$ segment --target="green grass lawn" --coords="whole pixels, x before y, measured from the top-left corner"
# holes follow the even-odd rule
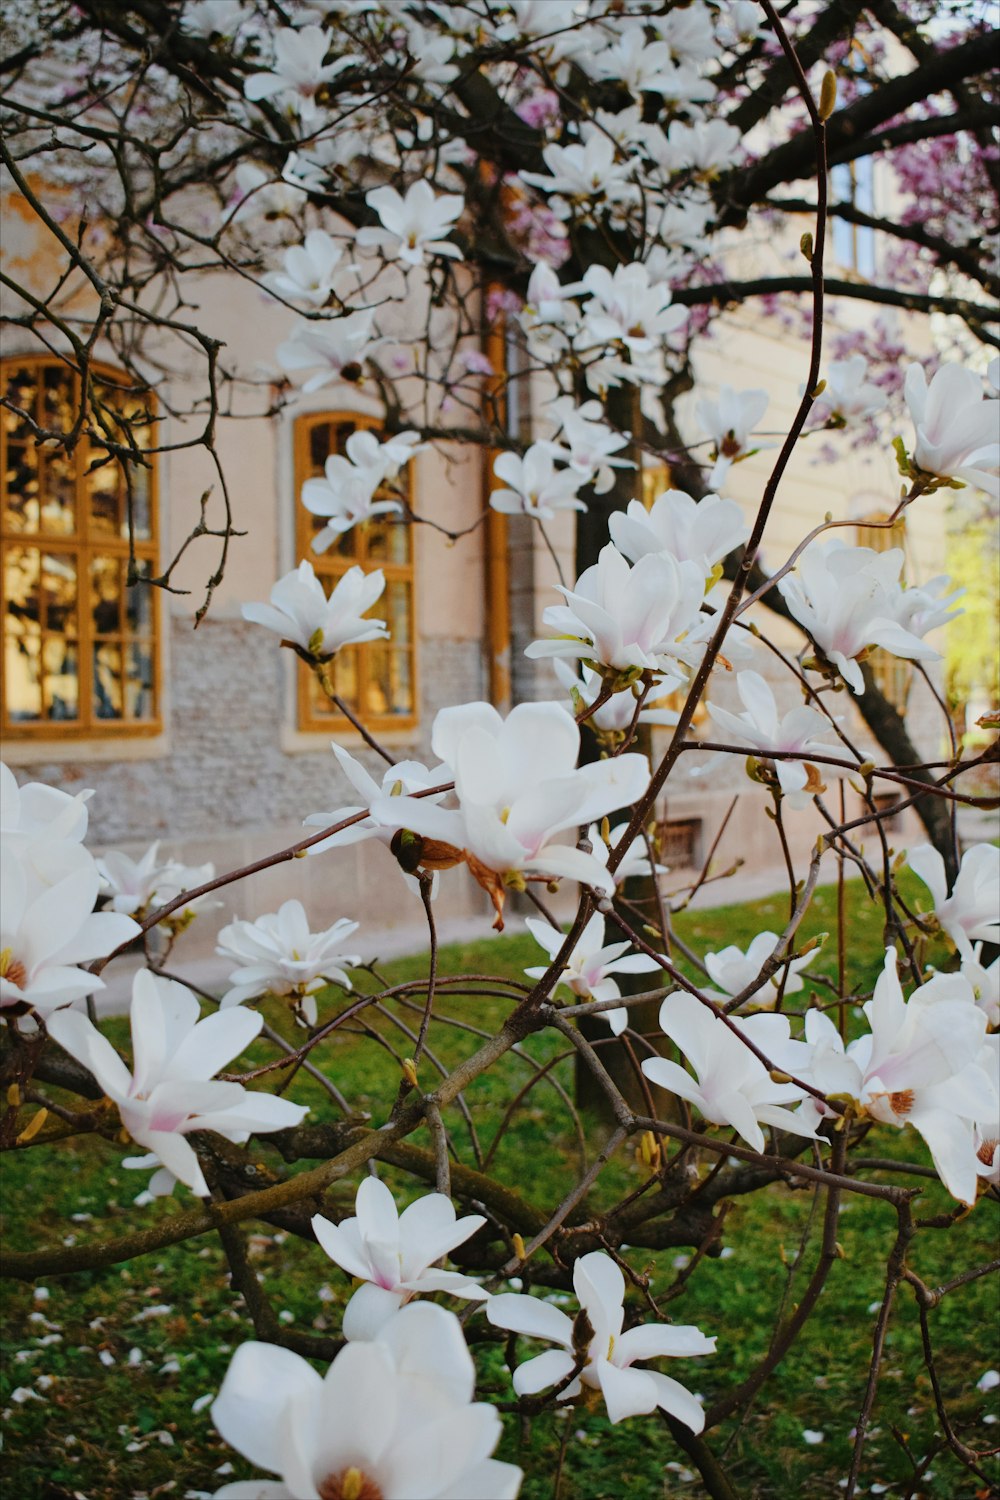
[[[201,1398],[215,1394],[236,1345],[254,1334],[244,1310],[228,1291],[225,1260],[218,1242],[207,1236],[104,1271],[50,1279],[39,1289],[7,1282],[2,1377],[7,1488],[11,1500],[96,1500],[209,1492],[252,1471],[219,1441]],[[742,1421],[725,1423],[709,1437],[742,1496],[769,1500],[838,1498],[867,1372],[875,1301],[880,1297],[896,1216],[880,1202],[847,1196],[838,1237],[843,1250],[812,1321]],[[710,1402],[744,1378],[766,1350],[781,1305],[791,1307],[812,1271],[820,1230],[812,1192],[776,1186],[734,1202],[727,1216],[722,1258],[704,1261],[665,1314],[719,1336],[716,1357],[672,1363],[671,1372]],[[187,1192],[138,1211],[131,1204],[146,1179],[121,1167],[122,1148],[93,1135],[4,1158],[3,1227],[11,1250],[112,1236],[192,1206]],[[561,1489],[563,1500],[701,1495],[701,1484],[657,1418],[635,1418],[613,1429],[594,1407],[580,1407],[524,1425],[509,1417],[500,1456],[524,1464],[526,1500],[551,1498],[566,1423],[570,1430]],[[913,1297],[903,1286],[894,1311],[860,1493],[904,1495],[918,1463],[941,1442]],[[996,1359],[997,1283],[985,1277],[948,1296],[930,1316],[938,1373],[959,1438],[978,1450],[1000,1441],[995,1391],[983,1396],[974,1383]],[[570,1116],[545,1082],[529,1092],[495,1154],[491,1171],[526,1198],[550,1210],[579,1173]],[[261,1224],[248,1225],[250,1256],[283,1323],[336,1333],[349,1279],[314,1246]],[[361,1036],[340,1034],[320,1050],[323,1067],[357,1108],[383,1119],[397,1091],[399,1068],[387,1051]],[[950,1232],[921,1232],[909,1263],[932,1286],[996,1255],[997,1206],[983,1202]],[[747,905],[684,913],[677,921],[678,936],[699,954],[784,925],[787,899],[776,897]],[[442,975],[489,971],[517,978],[540,954],[531,937],[515,936],[447,948],[441,954]],[[510,1055],[469,1090],[468,1105],[481,1150],[488,1151],[507,1102],[531,1074],[527,1061]],[[854,994],[869,992],[882,962],[882,914],[850,886],[847,973]],[[945,1449],[934,1454],[914,1493],[942,1500],[975,1495],[975,1483]],[[630,1149],[618,1153],[586,1202],[596,1212],[645,1179]],[[496,998],[441,995],[441,1009],[480,1029],[496,1029],[511,1002]],[[508,1401],[510,1381],[497,1344],[475,1343],[481,1395]],[[628,1259],[651,1274],[654,1294],[663,1295],[681,1271],[682,1253],[635,1250]],[[474,1049],[477,1036],[434,1022],[430,1047],[447,1068]],[[919,1137],[880,1129],[865,1153],[928,1161]],[[330,1099],[315,1081],[300,1072],[290,1092],[320,1119],[335,1117]],[[802,936],[836,931],[836,893],[819,891]],[[474,1166],[467,1121],[453,1108],[446,1119],[460,1160]],[[563,1049],[562,1039],[546,1034],[529,1038],[524,1051],[540,1063]],[[424,961],[406,958],[379,969],[392,983],[421,976]],[[929,1182],[919,1211],[929,1215],[952,1206],[942,1188]],[[388,1168],[381,1174],[403,1200],[427,1188]],[[413,1045],[390,1021],[374,1027],[404,1057]],[[836,943],[832,935],[810,972],[836,974]],[[572,1062],[564,1059],[552,1074],[572,1091]],[[269,1019],[292,1037],[288,1015],[270,1004]],[[353,1199],[354,1181],[334,1191],[345,1206]],[[396,1006],[395,1016],[413,1028],[417,1013]],[[587,1143],[592,1154],[605,1128],[594,1123]],[[128,1038],[124,1021],[109,1028],[116,1042]],[[279,1165],[274,1149],[261,1145],[261,1159]],[[480,1314],[469,1323],[470,1336],[486,1324]],[[804,1441],[805,1429],[824,1434],[817,1444]]]

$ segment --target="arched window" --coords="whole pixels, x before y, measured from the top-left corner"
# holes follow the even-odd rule
[[[296,557],[310,560],[327,593],[351,566],[357,565],[368,571],[381,568],[386,578],[386,591],[369,613],[386,621],[391,638],[350,647],[338,653],[332,666],[335,690],[372,730],[414,727],[417,719],[414,592],[412,526],[389,514],[352,528],[321,555],[312,550],[312,540],[325,524],[302,506],[301,494],[304,481],[323,474],[327,456],[343,452],[349,435],[360,428],[381,429],[376,419],[354,413],[320,413],[301,416],[295,422]],[[350,727],[321,691],[313,673],[301,665],[298,682],[298,721],[300,730],[326,732]]]
[[[3,732],[11,738],[52,741],[84,737],[147,735],[160,729],[157,591],[140,582],[129,585],[129,486],[134,553],[139,574],[152,575],[156,566],[156,461],[130,463],[127,481],[120,462],[84,430],[70,453],[38,440],[38,429],[70,431],[78,421],[81,378],[67,362],[48,357],[6,360],[0,366],[0,386],[9,404],[0,409],[0,604],[4,633],[0,695]],[[103,368],[94,381],[93,401],[84,425],[116,442],[151,446],[151,395],[126,384],[123,375]]]

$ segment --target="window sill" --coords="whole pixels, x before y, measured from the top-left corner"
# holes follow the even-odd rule
[[[4,759],[10,766],[27,766],[45,764],[66,764],[78,762],[104,763],[161,759],[168,755],[170,748],[168,736],[162,733],[116,738],[17,739],[7,736],[3,747]]]

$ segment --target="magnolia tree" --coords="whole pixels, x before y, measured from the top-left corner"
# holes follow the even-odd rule
[[[80,375],[80,406],[68,423],[46,427],[8,391],[2,405],[43,446],[70,452],[83,435],[131,493],[171,414],[174,448],[203,446],[218,470],[188,539],[156,578],[131,557],[131,584],[171,589],[180,558],[209,538],[219,549],[197,618],[208,609],[240,520],[215,443],[228,412],[270,414],[294,393],[366,382],[384,402],[385,435],[359,430],[303,490],[319,554],[377,516],[399,526],[442,525],[409,500],[401,476],[422,447],[459,439],[495,450],[490,507],[538,526],[577,511],[577,559],[527,656],[552,663],[560,697],[500,711],[484,702],[444,707],[430,729],[431,763],[399,762],[336,692],[337,652],[390,634],[378,611],[384,575],[351,567],[328,596],[307,556],[244,616],[304,661],[386,770],[334,746],[348,802],[332,811],[303,808],[305,839],[230,874],[86,849],[87,797],[3,774],[3,1145],[45,1154],[67,1136],[102,1135],[144,1179],[132,1226],[7,1256],[5,1274],[28,1281],[118,1264],[197,1236],[219,1236],[257,1339],[239,1345],[210,1413],[222,1438],[268,1478],[227,1484],[217,1494],[356,1500],[517,1495],[522,1470],[492,1457],[502,1429],[497,1405],[477,1400],[473,1350],[501,1345],[512,1375],[499,1407],[534,1421],[588,1398],[615,1424],[656,1410],[713,1497],[735,1495],[712,1432],[749,1406],[807,1323],[838,1255],[837,1219],[846,1203],[896,1214],[843,1493],[857,1493],[891,1310],[904,1281],[915,1292],[944,1448],[986,1486],[986,1459],[956,1435],[934,1359],[930,1308],[995,1267],[963,1264],[933,1292],[909,1263],[914,1237],[993,1210],[1000,1193],[997,961],[1000,855],[992,844],[958,847],[959,752],[926,764],[871,675],[873,647],[924,668],[939,655],[925,637],[960,608],[948,578],[905,588],[901,553],[848,545],[831,515],[765,577],[758,558],[789,456],[803,438],[893,447],[901,482],[888,527],[933,491],[966,489],[987,506],[1000,494],[995,335],[997,159],[979,13],[955,7],[948,26],[919,4],[825,5],[578,0],[67,4],[8,9],[4,170],[54,269],[49,283],[5,272],[9,324]],[[678,943],[653,828],[656,802],[697,750],[746,769],[787,853],[790,911],[782,931],[701,955]],[[666,1322],[646,1252],[691,1247],[691,1269],[722,1250],[722,1216],[735,1198],[806,1187],[814,1191],[820,1244],[808,1284],[749,1377],[700,1402],[696,1359],[725,1352],[740,1330]],[[185,984],[170,954],[193,918],[210,923],[214,890],[303,853],[316,871],[361,839],[382,840],[426,914],[429,954],[421,979],[351,992],[364,938],[341,912],[315,932],[298,901],[218,931],[231,986],[218,996]],[[692,386],[691,351],[727,305],[748,299],[802,335],[801,399],[751,514],[725,494],[733,467],[763,447],[767,390],[699,389],[684,425],[676,403]],[[575,1120],[582,1166],[560,1203],[533,1204],[497,1173],[470,1123],[480,1078],[509,1055],[529,1069],[500,1127],[532,1096]],[[524,979],[439,974],[434,899],[442,872],[480,885],[502,930],[509,891],[529,899],[539,954]],[[317,1286],[333,1264],[356,1283],[336,1338],[280,1322],[247,1257],[242,1228],[256,1219],[311,1241]],[[801,930],[819,882],[850,871],[885,917],[885,963],[872,993],[852,979],[842,900],[836,978],[817,974]],[[216,273],[247,279],[288,311],[288,335],[247,372],[191,313],[188,287]],[[939,359],[913,362],[880,310],[855,331],[827,331],[831,297],[942,315]],[[344,1091],[334,1043],[347,1032],[382,1045],[375,1018],[395,1026],[374,1121]],[[565,1090],[524,1044],[551,1033],[593,1083],[612,1126],[590,1141]],[[831,223],[881,235],[889,284],[829,278],[823,267]],[[101,1029],[94,1004],[109,964],[141,946],[124,1058]],[[927,891],[920,911],[901,895],[878,788],[916,810],[928,835],[905,858]],[[877,155],[895,210],[883,219],[829,183]],[[747,225],[766,228],[778,249],[756,281],[727,270]],[[642,1186],[589,1208],[606,1165],[632,1150]],[[795,869],[785,829],[804,807],[822,820],[808,869]],[[478,1045],[456,1068],[439,1064],[430,1038],[449,1026],[474,1033]],[[647,506],[637,496],[644,458],[669,464],[674,484]],[[919,1178],[941,1179],[954,1211],[919,1219]],[[300,1068],[321,1086],[329,1108],[315,1120],[294,1097]],[[476,995],[509,1003],[499,1030],[476,1030]],[[859,817],[830,805],[824,777],[860,793]],[[845,701],[858,706],[886,759],[860,748]],[[401,1213],[378,1164],[416,1180]],[[567,931],[546,899],[557,887],[579,898]],[[524,442],[508,414],[531,397],[537,436]],[[797,655],[768,633],[776,613],[802,633]],[[260,1001],[285,998],[288,1027],[265,1025]],[[483,328],[503,328],[504,364],[484,355]],[[734,675],[742,711],[716,703],[720,676]],[[98,365],[110,356],[125,376],[112,399]],[[176,1191],[178,1211],[149,1219],[146,1204]],[[708,742],[689,733],[702,705],[713,726]],[[358,1183],[352,1211],[328,1189]],[[183,369],[187,406],[165,378]],[[657,1026],[630,1024],[654,1001]]]

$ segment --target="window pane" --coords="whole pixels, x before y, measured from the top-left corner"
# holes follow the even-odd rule
[[[39,553],[31,548],[11,547],[5,551],[4,568],[4,592],[7,616],[19,622],[19,628],[38,630],[40,622],[39,565]]]
[[[67,535],[75,531],[75,462],[64,453],[55,451],[46,455],[40,474],[41,514],[41,529],[46,532]]]
[[[379,563],[405,564],[409,561],[410,551],[410,527],[406,522],[389,517],[376,519],[366,525],[366,556],[369,561]]]
[[[412,586],[408,581],[398,580],[389,580],[385,593],[369,613],[376,618],[384,618],[388,626],[392,643],[397,646],[410,643],[413,637],[412,620]]]
[[[42,410],[40,419],[43,426],[56,431],[67,432],[73,428],[78,413],[74,393],[74,375],[66,366],[50,366],[43,370]]]
[[[311,472],[322,473],[326,459],[331,452],[332,430],[332,423],[319,423],[311,428],[309,434],[309,463]]]
[[[155,717],[154,680],[154,663],[152,643],[146,640],[129,642],[126,648],[126,680],[125,689],[127,718],[134,720],[149,720]]]
[[[117,558],[101,557],[91,560],[91,600],[92,628],[95,635],[110,634],[120,635],[123,629],[121,617],[122,595],[122,583],[120,562]]]
[[[138,463],[129,463],[128,467],[131,483],[131,503],[134,534],[137,540],[150,540],[152,535],[152,493],[151,470]],[[126,511],[122,519],[122,535],[127,538],[128,532],[127,499],[126,500]]]
[[[410,654],[408,650],[393,649],[388,643],[379,642],[368,646],[366,695],[366,711],[380,717],[395,715],[410,715],[413,711]]]
[[[38,378],[35,372],[26,368],[14,368],[5,382],[5,393],[15,406],[34,417],[37,413]],[[13,440],[34,441],[30,425],[13,411],[2,408],[2,419],[8,438]]]
[[[79,674],[78,653],[76,644],[58,636],[45,636],[42,651],[44,697],[47,718],[60,721],[77,720],[79,713]]]
[[[117,462],[111,460],[86,475],[86,486],[89,498],[90,525],[93,532],[108,535],[128,534],[123,530],[124,524],[123,507],[121,498],[122,484]]]
[[[102,642],[94,644],[93,657],[93,710],[95,717],[101,720],[120,720],[123,715],[122,688],[122,654],[120,645],[116,642]]]
[[[37,531],[39,524],[39,503],[38,454],[33,444],[8,442],[5,478],[7,493],[3,525],[13,531]]]
[[[153,606],[152,591],[148,584],[140,582],[126,588],[125,593],[126,619],[126,631],[132,635],[148,635],[152,633],[152,624]],[[148,567],[143,572],[148,573]]]
[[[56,632],[75,637],[77,630],[77,575],[75,555],[69,553],[47,554],[41,558],[42,588],[42,601],[44,608],[44,626],[47,631]]]
[[[41,686],[39,661],[40,639],[37,631],[20,628],[8,615],[4,646],[5,654],[5,694],[8,719],[12,722],[27,722],[41,718]]]

